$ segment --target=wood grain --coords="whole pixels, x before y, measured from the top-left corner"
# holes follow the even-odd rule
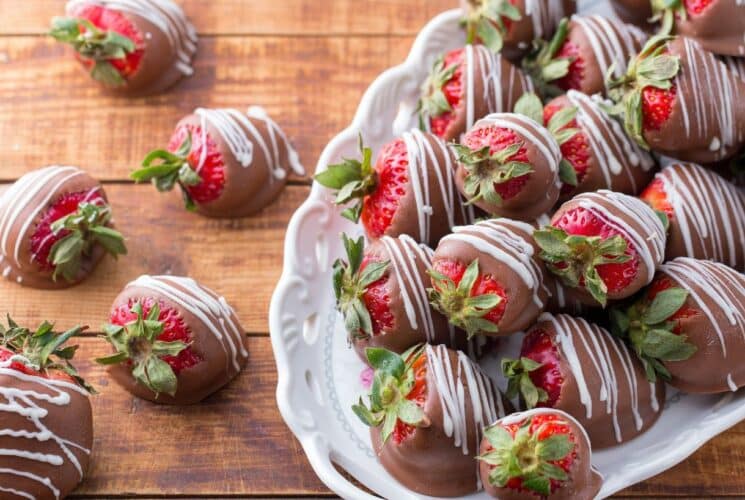
[[[210,219],[183,210],[178,192],[160,194],[149,185],[105,185],[117,227],[126,236],[129,254],[116,261],[107,257],[89,279],[72,289],[53,292],[24,288],[13,282],[0,280],[0,316],[9,312],[15,320],[24,324],[35,324],[44,319],[54,320],[61,329],[79,323],[95,329],[107,319],[112,301],[126,283],[142,274],[164,274],[189,275],[223,295],[236,310],[244,328],[249,332],[267,334],[269,298],[281,274],[284,232],[291,215],[307,195],[309,188],[305,186],[288,186],[276,202],[254,217],[239,219]]]
[[[282,34],[294,36],[301,35],[409,35],[417,33],[428,20],[438,13],[458,6],[458,0],[355,0],[291,0],[268,2],[257,0],[178,0],[201,35],[216,35],[235,34],[245,35],[264,34],[273,35]],[[60,0],[0,0],[0,10],[3,14],[0,24],[0,34],[41,34],[47,32],[51,16],[64,14],[64,3]]]

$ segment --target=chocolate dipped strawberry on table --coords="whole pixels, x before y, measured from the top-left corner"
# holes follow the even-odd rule
[[[629,138],[620,123],[608,114],[604,108],[606,101],[597,96],[590,96],[574,90],[569,90],[566,95],[560,96],[548,102],[543,111],[544,123],[548,124],[563,110],[573,107],[576,111],[574,119],[565,124],[559,131],[570,129],[578,130],[572,136],[560,144],[563,159],[568,162],[572,169],[569,176],[562,173],[562,184],[560,200],[565,201],[575,194],[605,189],[632,195],[636,195],[651,181],[655,161],[650,154]],[[571,179],[568,183],[566,177]]]
[[[637,292],[653,279],[655,268],[664,261],[666,237],[666,217],[651,208],[638,198],[605,190],[592,193],[582,193],[562,205],[552,217],[550,224],[535,232],[534,237],[541,250],[540,255],[549,270],[560,279],[565,287],[577,289],[577,298],[591,305],[605,306],[608,300],[616,300],[626,298]]]
[[[369,364],[375,369],[374,378],[367,404],[361,399],[352,409],[364,424],[369,426],[373,448],[383,467],[404,486],[417,493],[441,497],[454,497],[476,492],[480,487],[476,460],[483,427],[506,414],[505,402],[489,377],[463,352],[451,350],[442,345],[434,346],[416,346],[401,355],[379,348],[367,348],[366,353]]]
[[[546,271],[538,258],[538,249],[533,239],[534,225],[504,218],[478,222],[470,226],[457,227],[452,234],[442,239],[435,252],[433,259],[430,301],[435,308],[447,317],[452,324],[462,329],[470,336],[478,334],[491,335],[508,335],[522,330],[530,326],[546,307],[549,292],[544,275]]]
[[[736,390],[745,385],[745,370],[741,358],[745,350],[745,275],[721,263],[684,257],[679,257],[660,266],[655,278],[638,301],[627,308],[615,310],[612,316],[614,333],[627,340],[646,368],[648,378],[653,381],[659,376],[675,388],[692,393],[717,393]]]
[[[603,478],[592,466],[592,449],[587,433],[577,420],[567,413],[560,410],[541,408],[512,414],[498,420],[485,429],[479,456],[481,480],[489,496],[503,500],[517,500],[540,497],[555,500],[593,500],[601,489]]]
[[[745,192],[710,170],[692,163],[676,163],[663,168],[640,196],[653,208],[666,214],[669,222],[666,252],[666,261],[682,256],[719,261],[739,271],[745,271]]]
[[[0,451],[0,498],[58,499],[66,497],[77,487],[87,473],[93,442],[92,410],[89,395],[93,390],[78,374],[71,362],[77,347],[65,344],[81,332],[82,328],[76,327],[59,334],[52,331],[53,326],[45,321],[35,332],[21,327],[8,318],[8,327],[0,326]]]
[[[341,234],[346,253],[346,260],[337,259],[333,266],[333,281],[337,307],[342,314],[350,342],[362,359],[366,361],[365,352],[366,347],[381,347],[399,354],[419,343],[444,344],[454,348],[459,346],[470,353],[477,354],[482,344],[476,339],[470,344],[463,335],[458,335],[447,319],[430,306],[427,291],[430,281],[427,271],[431,268],[433,251],[424,244],[419,244],[406,234],[394,238],[383,236],[365,248],[363,236],[355,240]]]
[[[479,41],[495,53],[502,53],[511,60],[517,62],[530,48],[534,39],[550,39],[562,19],[575,13],[577,8],[575,0],[460,0],[465,14],[464,19],[469,42]]]
[[[491,113],[504,112],[511,112],[520,95],[533,90],[533,85],[529,78],[518,68],[510,63],[500,54],[495,54],[483,45],[468,45],[463,48],[453,50],[445,54],[435,62],[427,79],[422,85],[420,101],[418,106],[420,127],[448,141],[456,140],[479,119]]]
[[[502,359],[502,369],[508,380],[507,398],[518,395],[528,408],[541,407],[552,408],[568,412],[586,429],[594,449],[606,448],[626,442],[648,430],[658,418],[664,401],[665,386],[662,381],[648,382],[643,365],[625,345],[604,329],[583,319],[562,314],[556,315],[544,314],[535,325],[528,329],[522,343],[519,359]]]
[[[361,159],[345,159],[339,164],[329,165],[326,170],[315,175],[314,180],[336,192],[335,204],[351,205],[342,212],[343,216],[355,222],[361,220],[367,236],[372,240],[385,236],[396,237],[405,233],[424,245],[434,245],[455,226],[472,222],[476,215],[473,207],[466,205],[461,198],[454,181],[455,160],[453,151],[443,140],[432,134],[415,130],[403,134],[383,147],[373,165],[371,149],[363,146],[360,139]]]
[[[263,108],[252,106],[244,113],[234,109],[215,109],[199,108],[179,121],[166,149],[151,151],[143,161],[142,168],[131,173],[131,177],[138,182],[151,181],[159,192],[169,191],[178,186],[181,190],[186,207],[209,217],[243,217],[257,212],[274,201],[284,187],[291,172],[301,176],[305,173],[297,154],[283,131],[268,115]]]
[[[457,156],[456,185],[464,197],[471,203],[492,215],[526,221],[532,221],[552,208],[558,199],[561,184],[560,173],[561,152],[558,142],[551,132],[532,119],[517,113],[495,113],[482,118],[463,137],[460,144],[454,146]]]
[[[625,76],[609,79],[609,96],[616,103],[611,112],[623,120],[627,133],[643,147],[675,159],[700,163],[712,163],[734,156],[745,144],[745,84],[710,52],[703,49],[699,43],[689,38],[657,36],[649,40],[639,55],[631,63]]]
[[[29,287],[47,289],[65,288],[81,282],[92,272],[107,252],[114,257],[127,253],[123,236],[112,228],[112,211],[102,186],[86,173],[76,167],[68,166],[50,166],[27,173],[10,186],[0,199],[0,269],[3,277]]]
[[[105,338],[112,345],[114,353],[96,361],[109,367],[109,372],[116,382],[135,396],[158,403],[181,405],[197,403],[224,386],[238,374],[248,359],[247,338],[234,311],[223,298],[190,278],[170,276],[151,276],[143,275],[128,284],[115,300],[112,306],[109,324],[104,325]]]
[[[597,93],[605,94],[607,89],[606,78],[609,73],[616,77],[620,77],[626,72],[628,60],[639,52],[646,39],[646,35],[635,27],[598,15],[583,16],[575,15],[569,20],[563,20],[559,25],[553,38],[549,40],[537,41],[532,53],[525,57],[522,67],[532,79],[540,93],[547,97],[554,97],[572,89],[590,95]]]
[[[191,63],[197,48],[197,34],[180,7],[169,0],[71,0],[67,2],[66,17],[53,18],[50,35],[59,41],[71,45],[76,53],[76,57],[93,78],[112,90],[128,95],[149,95],[162,92],[193,72]]]

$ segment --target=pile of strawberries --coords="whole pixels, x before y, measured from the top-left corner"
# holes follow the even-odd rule
[[[441,55],[422,87],[417,130],[406,132],[375,154],[360,142],[361,158],[344,160],[317,174],[315,180],[332,191],[346,218],[361,222],[369,244],[343,236],[347,256],[334,263],[333,286],[350,343],[375,372],[368,402],[361,400],[353,409],[371,431],[382,465],[407,488],[436,497],[450,491],[441,479],[468,485],[458,495],[484,487],[496,497],[593,498],[601,484],[590,468],[590,448],[617,446],[651,428],[664,406],[665,384],[695,394],[734,391],[745,384],[741,358],[745,351],[745,192],[731,183],[745,159],[745,83],[731,59],[726,64],[696,40],[663,32],[650,37],[632,26],[598,16],[571,16],[540,30],[544,39],[523,40],[511,29],[538,13],[525,12],[521,2],[466,1],[466,25],[473,44]],[[544,408],[467,428],[467,435],[484,436],[481,449],[464,450],[450,396],[473,417],[488,406],[457,365],[446,388],[437,376],[453,367],[420,344],[443,344],[456,355],[475,360],[493,348],[507,381],[505,407]],[[462,470],[429,467],[438,474],[429,478],[420,466],[450,455],[470,453],[475,481],[469,483]],[[507,360],[494,338],[523,334],[521,357]],[[610,45],[623,49],[624,64],[606,50]],[[439,429],[452,440],[443,446],[431,429]]]

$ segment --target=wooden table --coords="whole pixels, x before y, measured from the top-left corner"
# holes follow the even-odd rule
[[[109,496],[160,497],[326,496],[330,494],[313,472],[301,448],[282,421],[275,405],[276,373],[268,336],[267,314],[270,295],[281,272],[283,236],[288,219],[309,192],[309,178],[294,178],[278,201],[255,217],[238,220],[212,220],[185,212],[176,193],[159,196],[149,185],[134,186],[127,177],[148,150],[165,144],[177,119],[197,107],[264,105],[292,137],[306,166],[312,169],[325,143],[348,123],[365,88],[383,69],[403,61],[418,30],[435,14],[456,4],[456,0],[185,0],[181,1],[201,35],[195,75],[166,95],[145,99],[122,99],[106,96],[84,75],[65,49],[43,36],[51,15],[62,13],[62,0],[0,0],[0,182],[7,184],[33,168],[53,164],[77,164],[105,183],[119,227],[128,239],[130,254],[118,262],[108,259],[86,283],[70,291],[42,292],[0,282],[0,315],[8,311],[17,321],[34,325],[44,319],[54,320],[61,329],[81,322],[95,331],[106,318],[110,303],[124,284],[143,273],[188,274],[223,294],[236,309],[250,336],[248,367],[236,381],[197,407],[175,408],[157,406],[135,399],[108,380],[103,370],[88,360],[108,350],[102,342],[90,337],[81,342],[79,369],[102,393],[94,398],[95,436],[93,463],[88,478],[75,494],[79,498]],[[723,496],[745,495],[745,427],[744,423],[712,441],[683,464],[621,494],[626,497]]]

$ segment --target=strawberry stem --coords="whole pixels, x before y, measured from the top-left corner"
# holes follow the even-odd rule
[[[564,91],[552,82],[562,78],[568,74],[570,66],[574,59],[573,57],[556,57],[566,40],[569,32],[569,20],[565,18],[560,22],[554,35],[550,41],[538,40],[533,41],[533,51],[522,60],[522,68],[532,79],[540,94],[545,98],[560,96]]]

